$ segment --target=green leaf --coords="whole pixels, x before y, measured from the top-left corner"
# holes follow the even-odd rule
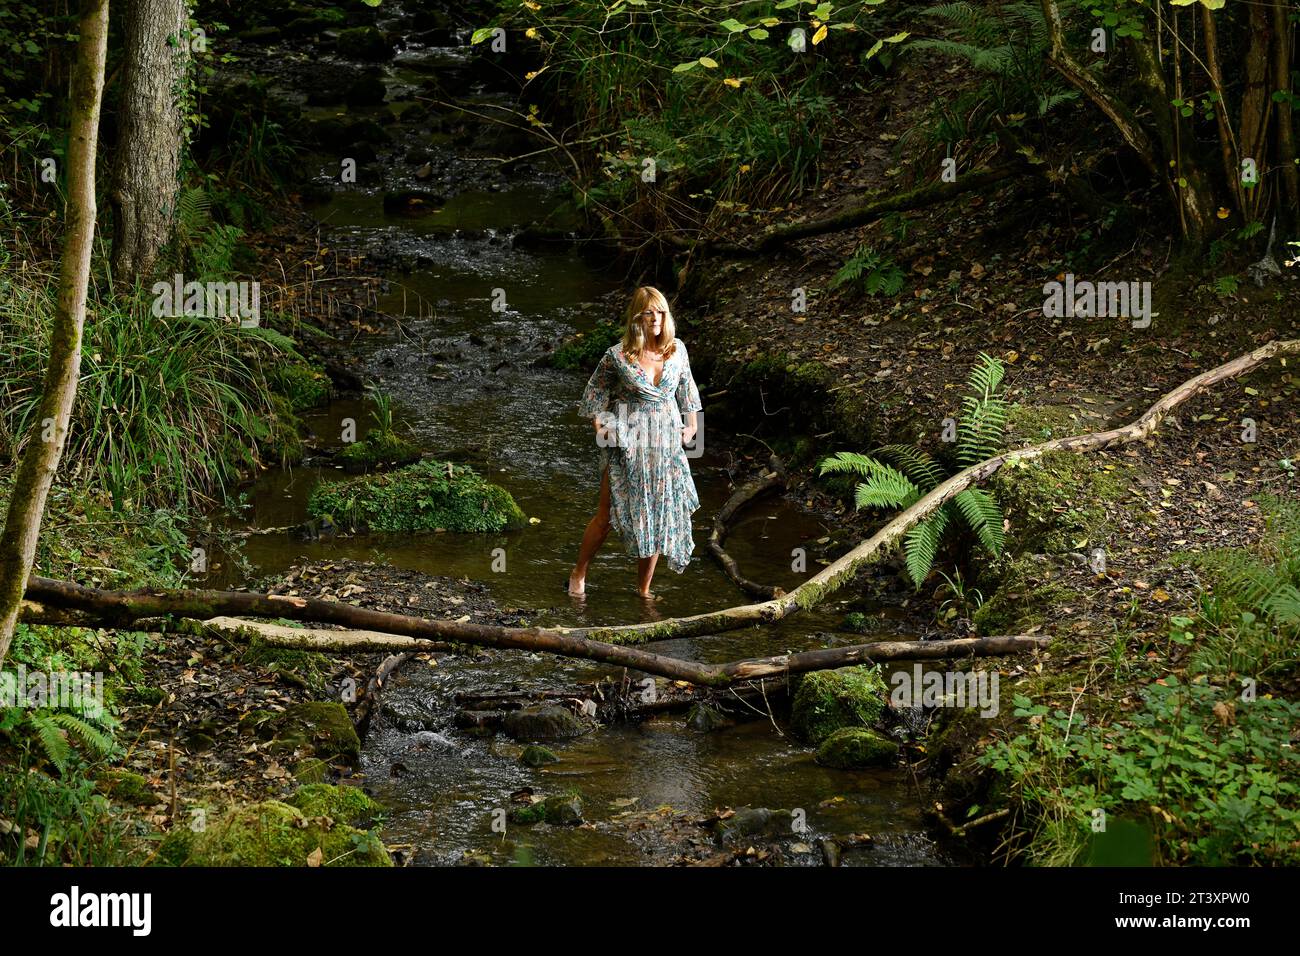
[[[679,64],[673,68],[673,73],[679,73],[689,71],[698,65],[698,61],[688,61]]]
[[[768,38],[770,34],[768,30],[760,28],[756,28],[749,31],[748,36],[755,40],[763,40]]]
[[[737,33],[745,31],[749,27],[733,18],[729,18],[720,22],[719,26],[725,28],[730,33]]]
[[[698,57],[698,63],[708,69],[716,69],[719,65],[717,61],[709,57]]]

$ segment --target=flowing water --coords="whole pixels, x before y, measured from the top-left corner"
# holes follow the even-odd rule
[[[731,457],[710,450],[706,408],[705,455],[691,464],[703,506],[695,516],[696,558],[682,576],[661,567],[654,584],[661,600],[651,613],[633,593],[635,565],[614,534],[593,563],[586,602],[572,603],[562,586],[597,498],[596,458],[589,425],[575,411],[587,375],[535,365],[544,350],[611,313],[606,294],[619,289],[621,281],[571,248],[519,249],[509,237],[560,200],[564,185],[552,168],[517,165],[504,174],[483,161],[484,150],[452,148],[414,126],[408,132],[439,155],[441,186],[422,186],[397,162],[384,171],[387,187],[451,188],[440,212],[417,218],[385,214],[379,178],[336,190],[316,213],[332,243],[415,265],[393,268],[380,308],[401,321],[351,343],[367,377],[391,395],[399,424],[421,447],[441,457],[467,462],[510,491],[537,524],[506,535],[357,536],[303,544],[284,534],[253,535],[245,550],[260,574],[275,574],[304,559],[353,558],[487,582],[503,608],[525,608],[534,623],[604,624],[695,613],[748,601],[703,552],[710,521],[730,492]],[[446,718],[418,738],[377,720],[366,742],[362,765],[380,800],[393,809],[384,829],[387,842],[411,846],[421,862],[525,859],[544,864],[640,863],[654,857],[654,838],[609,823],[623,810],[669,806],[703,816],[722,806],[804,809],[809,829],[799,839],[813,847],[821,835],[871,832],[875,846],[845,855],[845,864],[911,864],[940,862],[922,828],[917,790],[904,770],[841,772],[820,767],[765,714],[710,733],[694,732],[679,714],[615,726],[554,746],[562,761],[537,771],[519,763],[516,748],[452,727],[455,692],[567,687],[612,674],[612,668],[520,652],[493,652],[487,661],[448,657],[435,668],[409,664],[385,693]],[[850,545],[839,532],[778,498],[753,505],[732,532],[728,547],[750,578],[790,587]],[[775,627],[655,644],[658,653],[721,662],[824,645],[844,610],[834,603]],[[304,522],[307,495],[316,482],[339,480],[342,472],[308,465],[267,475],[250,493],[249,527],[281,527]],[[552,794],[572,786],[582,791],[589,827],[511,827],[507,837],[493,831],[493,812],[521,787]],[[402,112],[401,99],[432,73],[449,89],[467,61],[464,49],[407,50],[388,68],[389,104],[352,117]],[[363,433],[369,409],[357,399],[335,401],[306,420],[325,442],[340,436],[342,419],[354,417]],[[510,99],[473,91],[467,79],[463,87],[485,110]],[[338,156],[317,158],[323,178],[337,175]],[[809,571],[792,572],[792,552],[806,550]]]

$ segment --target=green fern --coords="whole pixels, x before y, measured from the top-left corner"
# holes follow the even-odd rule
[[[1007,407],[1000,393],[1006,369],[1001,362],[981,352],[968,378],[968,392],[963,401],[963,413],[958,425],[954,467],[950,471],[935,457],[914,445],[892,444],[876,449],[875,457],[853,452],[840,452],[821,461],[821,474],[851,474],[863,479],[854,489],[857,509],[906,509],[946,480],[949,475],[997,454],[1004,445]],[[1004,515],[997,501],[987,491],[969,487],[911,528],[903,540],[908,575],[918,590],[931,571],[946,534],[959,520],[974,536],[980,547],[996,557],[1005,546]]]
[[[904,547],[907,570],[916,588],[919,588],[931,571],[949,521],[949,511],[946,505],[912,527],[905,537]]]

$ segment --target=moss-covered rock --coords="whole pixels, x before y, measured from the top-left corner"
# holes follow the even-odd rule
[[[576,826],[583,822],[583,802],[580,794],[575,791],[565,794],[555,795],[527,805],[512,808],[507,814],[507,818],[510,822],[521,825],[531,825],[541,822],[556,826]]]
[[[293,411],[301,411],[317,407],[327,402],[330,396],[330,381],[322,368],[302,362],[290,362],[275,368],[268,377],[268,383],[274,392],[288,400],[290,407]]]
[[[1054,568],[1050,561],[1028,555],[1013,558],[1004,557],[988,565],[987,575],[997,582],[988,597],[971,617],[978,632],[984,635],[1013,633],[1035,624],[1043,624],[1048,617],[1073,601],[1079,600],[1079,594],[1056,579]]]
[[[344,465],[345,470],[351,473],[365,472],[384,466],[394,467],[410,464],[419,460],[422,454],[419,448],[391,430],[372,429],[366,436],[364,440],[350,444],[337,456],[337,460]]]
[[[878,720],[883,710],[886,686],[878,670],[872,667],[858,666],[835,670],[813,672],[802,676],[793,699],[790,724],[792,732],[803,741],[817,745],[837,730],[847,727],[868,727]]]
[[[1096,457],[1065,452],[1055,452],[1027,462],[1016,463],[1000,470],[989,482],[989,489],[1003,506],[1010,525],[1009,545],[1013,550],[1055,553],[1082,549],[1097,543],[1108,521],[1107,504],[1121,501],[1131,483],[1131,469],[1100,461]]]
[[[294,806],[272,800],[253,804],[235,805],[220,813],[207,815],[202,828],[196,832],[183,826],[175,829],[162,841],[157,858],[163,864],[198,866],[309,866],[315,859],[321,866],[392,866],[391,858],[376,835],[339,823],[330,824],[323,815],[311,818]]]
[[[269,644],[259,636],[252,636],[240,660],[242,664],[252,666],[271,674],[278,674],[287,682],[307,689],[319,691],[324,688],[329,668],[329,659],[320,652],[278,647]]]
[[[743,845],[758,839],[780,839],[795,835],[793,812],[786,809],[740,807],[728,818],[718,821],[714,827],[715,840],[722,846]]]
[[[141,775],[122,769],[108,769],[101,772],[96,782],[96,787],[114,800],[138,806],[150,806],[163,802],[163,798],[151,789],[146,778]]]
[[[326,816],[343,823],[353,824],[360,820],[372,817],[381,810],[380,805],[358,787],[315,783],[301,786],[286,802],[298,809],[309,818]]]
[[[364,26],[342,30],[338,35],[337,48],[340,55],[352,59],[373,62],[381,62],[393,58],[394,51],[383,35],[376,27]]]
[[[588,733],[591,727],[565,707],[553,704],[539,704],[508,713],[502,721],[502,730],[517,741],[536,741],[570,739]]]
[[[890,765],[897,755],[898,747],[895,742],[870,729],[846,727],[832,733],[819,745],[815,757],[817,764],[838,769],[855,769]]]
[[[485,480],[469,467],[429,460],[389,472],[370,475],[336,483],[317,485],[308,500],[308,512],[314,517],[331,516],[340,527],[364,528],[376,532],[450,531],[455,532],[495,532],[517,529],[527,524],[527,519],[507,490]]]
[[[244,733],[252,733],[269,742],[269,749],[277,751],[291,751],[305,750],[320,758],[341,757],[354,762],[359,754],[360,742],[351,720],[342,704],[333,702],[302,702],[291,706],[282,713],[256,709],[240,719],[240,730]]]
[[[522,763],[530,767],[535,768],[560,761],[558,757],[554,752],[547,748],[536,744],[530,744],[524,748],[519,758]]]

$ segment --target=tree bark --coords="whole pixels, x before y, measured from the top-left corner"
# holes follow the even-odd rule
[[[187,16],[184,0],[127,0],[124,35],[126,51],[118,110],[118,141],[116,146],[111,204],[114,217],[112,264],[115,280],[128,286],[148,276],[171,233],[184,133],[179,95],[188,56],[183,46]]]
[[[8,654],[35,552],[46,501],[64,448],[78,382],[90,267],[96,221],[95,166],[107,44],[108,0],[84,0],[80,11],[77,57],[72,80],[67,179],[66,238],[61,264],[57,302],[51,330],[49,356],[38,413],[16,474],[0,545],[0,666]]]
[[[1281,168],[1284,203],[1280,203],[1279,217],[1284,232],[1295,224],[1300,213],[1300,171],[1297,166],[1291,102],[1287,99],[1277,104],[1278,123],[1277,130],[1277,160]],[[1274,42],[1273,52],[1274,89],[1291,94],[1290,26],[1287,14],[1287,5],[1278,0],[1272,6]]]
[[[1244,67],[1244,87],[1241,98],[1241,116],[1239,127],[1241,159],[1252,158],[1256,165],[1256,183],[1248,189],[1241,182],[1241,172],[1237,171],[1235,187],[1242,195],[1242,211],[1247,223],[1259,219],[1267,208],[1266,195],[1272,191],[1265,174],[1269,166],[1267,148],[1269,119],[1272,103],[1268,82],[1272,41],[1272,17],[1267,8],[1259,3],[1248,6],[1247,24],[1249,40]]]

